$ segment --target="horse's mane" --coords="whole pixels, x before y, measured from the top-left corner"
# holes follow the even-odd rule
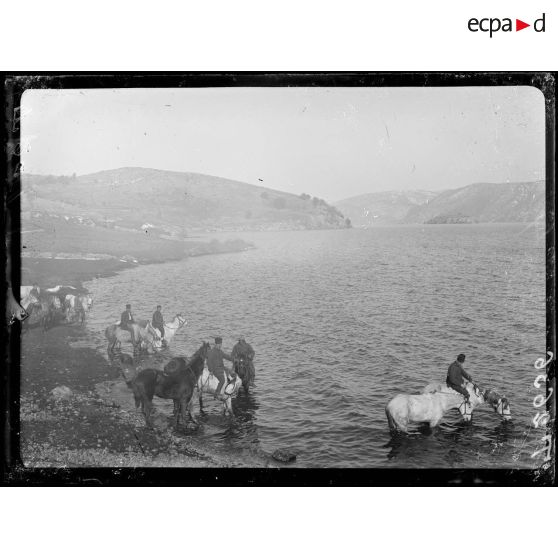
[[[193,354],[188,363],[188,366],[194,363],[195,360],[200,359],[200,358],[205,359],[205,356],[201,356],[206,347],[206,343],[204,342],[198,350]]]

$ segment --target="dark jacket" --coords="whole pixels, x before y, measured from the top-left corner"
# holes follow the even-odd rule
[[[160,311],[156,311],[153,315],[152,321],[152,325],[155,327],[164,327],[164,320],[161,312]]]
[[[130,324],[135,323],[132,315],[130,311],[126,310],[121,314],[120,327],[125,328]]]
[[[451,384],[458,385],[463,385],[463,378],[464,378],[470,381],[472,380],[471,376],[464,370],[462,365],[458,361],[454,361],[448,368],[447,382]]]
[[[244,356],[250,360],[253,360],[255,356],[255,352],[251,346],[251,345],[245,342],[238,342],[233,348],[231,352],[231,357],[232,355],[233,360],[239,358],[240,356]]]
[[[227,360],[232,361],[232,357],[221,349],[215,346],[208,351],[207,357],[207,366],[209,371],[214,374],[224,372],[224,364],[223,359]]]

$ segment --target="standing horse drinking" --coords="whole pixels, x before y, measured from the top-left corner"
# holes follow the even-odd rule
[[[462,395],[450,388],[440,388],[440,390],[415,395],[405,394],[399,394],[389,401],[385,410],[390,430],[393,433],[399,432],[408,433],[413,424],[427,423],[432,429],[440,423],[445,413],[451,409],[458,409],[465,422],[471,422],[474,408],[483,403],[484,399],[483,395],[476,385],[466,381],[464,385],[469,394],[469,402]]]
[[[180,417],[185,418],[186,410],[189,418],[195,423],[197,423],[192,414],[192,397],[199,378],[204,370],[205,358],[210,347],[209,343],[203,342],[201,346],[188,361],[182,357],[175,357],[168,362],[163,371],[149,368],[140,371],[133,380],[127,380],[127,385],[133,389],[136,407],[142,407],[147,425],[152,427],[151,415],[153,407],[152,399],[155,395],[164,399],[172,399],[174,404],[175,427],[178,427]]]

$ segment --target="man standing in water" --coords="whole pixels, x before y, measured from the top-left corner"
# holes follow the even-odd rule
[[[466,401],[469,401],[469,394],[463,385],[463,378],[464,378],[471,382],[473,381],[471,376],[464,370],[463,365],[465,358],[465,354],[459,354],[456,361],[451,364],[448,369],[448,373],[446,381],[447,386],[464,395]]]
[[[131,340],[133,345],[137,344],[136,343],[134,329],[131,325],[135,323],[131,311],[131,304],[126,304],[126,309],[121,315],[120,325],[121,329],[128,330],[131,334]]]
[[[239,336],[237,344],[233,348],[231,352],[232,357],[234,362],[242,357],[246,358],[249,370],[250,385],[254,387],[255,371],[253,361],[255,356],[255,352],[251,345],[247,343],[244,336]]]
[[[222,343],[222,337],[216,337],[214,346],[209,351],[207,355],[207,364],[209,372],[215,375],[219,381],[215,395],[215,399],[221,394],[221,390],[225,381],[225,368],[223,360],[224,359],[232,362],[232,356],[224,352],[221,347]]]
[[[165,333],[164,330],[164,320],[161,311],[162,307],[159,304],[152,318],[152,323],[153,327],[158,329],[160,332],[163,346],[166,346],[166,342],[164,338]]]

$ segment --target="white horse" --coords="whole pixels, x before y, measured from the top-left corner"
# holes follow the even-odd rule
[[[158,352],[161,348],[161,344],[160,335],[151,324],[151,322],[147,321],[145,327],[140,327],[139,323],[130,324],[134,331],[135,344],[133,344],[135,353],[143,349],[149,350],[150,346],[153,352]],[[109,343],[107,349],[109,356],[113,356],[115,348],[121,346],[122,341],[132,342],[132,336],[130,330],[120,328],[119,323],[108,326],[105,331],[105,336]]]
[[[465,422],[471,422],[474,408],[483,403],[485,398],[477,386],[469,382],[465,382],[464,386],[470,395],[468,403],[462,394],[439,384],[428,386],[423,391],[428,391],[417,395],[399,394],[389,401],[385,409],[390,430],[393,433],[400,431],[405,433],[409,432],[409,427],[414,424],[427,423],[432,429],[440,423],[445,413],[451,409],[458,409]]]
[[[180,328],[187,324],[187,320],[183,317],[181,313],[177,313],[171,322],[164,323],[164,338],[161,338],[160,332],[158,328],[153,328],[161,342],[165,341],[168,346],[177,332]],[[150,322],[147,320],[139,320],[138,323],[141,327],[145,327],[145,325]]]
[[[75,287],[67,285],[58,285],[56,286],[51,288],[47,288],[44,290],[50,293],[57,293],[62,289],[68,289],[77,290]]]
[[[228,384],[226,380],[221,390],[221,393],[217,396],[223,403],[223,415],[229,414],[232,418],[233,414],[232,403],[232,398],[236,396],[243,382],[237,374]],[[203,402],[202,397],[203,393],[215,395],[216,394],[219,381],[217,377],[209,372],[209,370],[205,367],[202,374],[198,379],[196,386],[198,390],[199,398],[200,412],[203,411]]]
[[[32,294],[28,293],[26,296],[22,297],[20,304],[23,308],[27,311],[30,305],[34,304],[38,304],[39,302],[38,298],[36,297]]]
[[[480,390],[476,384],[472,384],[481,391],[483,402],[489,404],[497,414],[501,416],[502,420],[506,421],[511,420],[511,411],[509,401],[506,396],[502,396],[494,390],[488,389],[484,390]],[[436,383],[432,383],[423,388],[422,393],[429,393],[453,391],[444,384]]]
[[[40,297],[41,288],[36,285],[31,285],[33,286],[21,286],[20,289],[20,299],[23,299],[27,297],[31,292],[34,289],[34,287]]]
[[[81,322],[83,323],[93,304],[93,298],[89,295],[79,295],[67,294],[64,300],[64,304],[66,317],[66,321],[70,322],[72,318],[77,317],[81,318]]]

